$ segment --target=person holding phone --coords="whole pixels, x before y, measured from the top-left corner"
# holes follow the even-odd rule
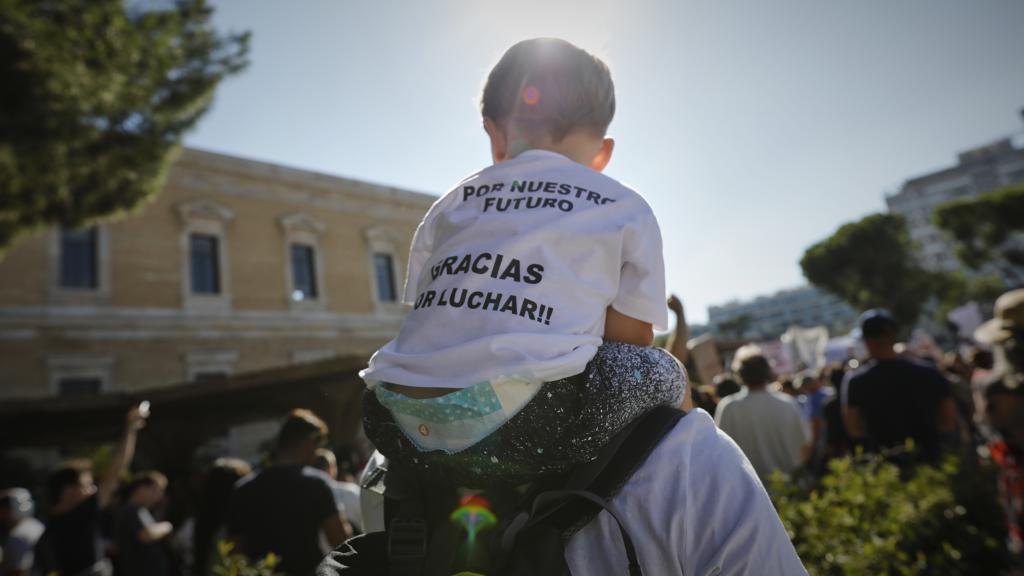
[[[45,574],[104,576],[111,574],[111,566],[103,548],[100,530],[100,513],[112,503],[120,478],[130,464],[134,456],[137,434],[144,426],[149,410],[148,401],[131,408],[126,415],[123,435],[115,450],[110,463],[98,484],[94,481],[92,461],[74,460],[66,462],[51,474],[47,482],[47,490],[51,506],[45,532],[40,542],[38,560],[43,566]]]

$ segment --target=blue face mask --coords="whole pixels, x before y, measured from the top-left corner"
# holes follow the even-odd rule
[[[543,382],[517,378],[500,378],[490,382],[482,382],[440,397],[424,399],[414,399],[389,390],[379,384],[373,388],[379,402],[391,411],[396,421],[410,441],[423,451],[441,450],[447,453],[455,453],[470,447],[492,433],[516,414],[536,394]]]

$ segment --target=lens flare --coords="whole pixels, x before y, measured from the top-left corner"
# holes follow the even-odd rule
[[[529,84],[523,91],[522,96],[523,102],[529,106],[533,106],[539,103],[540,97],[540,93],[538,88]]]
[[[479,496],[465,496],[460,499],[459,507],[454,510],[450,516],[451,521],[466,530],[468,543],[472,546],[475,542],[477,534],[497,524],[497,518],[490,509],[491,505],[486,499]]]

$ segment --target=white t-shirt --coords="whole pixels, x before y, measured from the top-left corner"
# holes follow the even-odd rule
[[[802,448],[811,443],[812,435],[808,422],[804,417],[796,400],[785,394],[766,389],[754,390],[745,387],[741,391],[724,398],[717,407],[715,418],[717,425],[736,442],[744,452],[761,478],[766,481],[776,469],[789,476],[802,464]]]
[[[339,505],[339,509],[350,523],[358,530],[363,531],[363,526],[361,510],[360,489],[359,485],[351,482],[333,481],[331,487],[336,501]]]
[[[663,439],[610,503],[632,538],[643,574],[662,576],[725,576],[786,576],[807,574],[766,492],[749,462],[734,442],[717,428],[708,414],[698,409],[688,414]],[[617,525],[609,513],[603,511],[569,540],[566,550],[566,559],[572,573],[593,576],[619,576],[626,573],[626,556]],[[368,525],[383,530],[382,495],[364,491],[364,516]],[[381,460],[372,458],[370,468],[376,467]]]
[[[413,305],[397,337],[377,352],[361,375],[370,384],[384,382],[423,387],[462,388],[503,377],[520,378],[532,381],[551,381],[581,373],[602,342],[607,307],[662,329],[668,326],[661,235],[651,208],[639,194],[607,176],[551,151],[528,150],[512,159],[487,168],[464,180],[432,206],[417,230],[412,244],[403,301]]]

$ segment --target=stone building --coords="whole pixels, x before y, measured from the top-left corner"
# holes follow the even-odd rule
[[[0,400],[117,393],[126,394],[188,382],[214,381],[229,376],[344,356],[368,355],[396,332],[405,310],[398,300],[414,228],[436,197],[429,195],[186,148],[172,168],[163,192],[134,214],[81,231],[53,229],[19,241],[0,262]]]
[[[937,171],[907,180],[896,194],[886,197],[886,202],[890,212],[902,215],[905,219],[911,239],[918,246],[918,257],[921,265],[927,269],[937,271],[969,271],[957,258],[952,242],[932,222],[933,211],[940,205],[949,201],[980,196],[1008,185],[1024,183],[1024,146],[1015,144],[1012,138],[1004,138],[987,145],[962,152],[958,156],[957,164]]]
[[[712,335],[725,340],[769,340],[777,338],[792,326],[805,327],[826,326],[831,334],[841,334],[850,331],[857,317],[857,312],[839,298],[811,286],[804,286],[758,297],[747,301],[734,301],[708,308],[708,326]]]

